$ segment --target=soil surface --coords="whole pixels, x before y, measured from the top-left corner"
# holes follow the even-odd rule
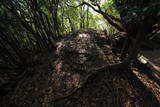
[[[105,69],[105,71],[93,73],[98,69],[104,66],[108,65],[108,66],[120,63],[120,59],[112,53],[111,44],[111,40],[104,34],[90,29],[86,31],[84,30],[79,31],[68,34],[56,43],[57,47],[57,51],[53,53],[45,54],[36,57],[40,60],[40,64],[34,67],[26,69],[28,72],[32,71],[32,75],[27,75],[21,81],[17,82],[17,87],[9,94],[3,97],[1,105],[3,107],[160,107],[160,85],[156,82],[160,82],[153,79],[147,74],[144,72],[147,70],[140,67],[132,67],[132,69],[124,70],[113,70]]]

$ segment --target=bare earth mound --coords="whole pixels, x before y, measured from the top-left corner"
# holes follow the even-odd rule
[[[34,68],[32,76],[27,76],[22,80],[18,84],[18,85],[12,94],[4,97],[2,106],[15,107],[160,107],[160,86],[154,81],[150,79],[147,75],[143,73],[138,69],[135,68],[131,70],[122,71],[117,69],[118,70],[108,70],[106,69],[102,72],[98,72],[94,73],[96,69],[97,69],[106,65],[111,65],[115,64],[120,63],[119,58],[112,53],[110,45],[110,40],[103,34],[99,34],[93,30],[86,31],[78,31],[67,35],[58,42],[57,43],[57,52],[50,54],[46,54],[45,56],[41,56],[41,64]],[[105,39],[105,44],[100,41],[104,42]],[[31,68],[28,68],[29,71]]]

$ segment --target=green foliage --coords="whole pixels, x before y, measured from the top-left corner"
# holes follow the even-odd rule
[[[159,13],[160,5],[157,5],[157,1],[155,0],[155,3],[148,3],[141,1],[135,0],[137,1],[121,0],[64,0],[23,0],[4,0],[0,2],[0,29],[2,30],[0,38],[1,44],[1,50],[4,50],[4,44],[6,51],[4,56],[9,58],[10,54],[14,54],[15,59],[10,57],[10,59],[14,60],[18,59],[17,63],[25,59],[20,57],[18,60],[19,55],[23,53],[23,49],[29,50],[29,51],[34,53],[38,51],[50,50],[54,47],[53,43],[59,36],[74,30],[90,28],[103,30],[105,29],[109,34],[113,34],[117,32],[117,31],[113,25],[116,25],[127,29],[127,26],[132,25],[136,23],[137,24],[147,17],[152,16],[159,22],[160,17]],[[102,13],[105,13],[106,15],[111,15],[111,17],[109,16],[109,20],[104,19],[106,16],[103,14],[95,12],[93,8],[88,5],[83,5],[77,6],[83,2],[87,2],[96,9],[98,9],[97,3],[100,6]],[[17,44],[13,47],[11,44]],[[6,39],[11,38],[11,41]],[[113,15],[116,19],[112,18]],[[136,29],[138,25],[136,25],[135,28]],[[115,20],[119,19],[120,21]]]
[[[110,26],[104,19],[102,15],[95,12],[92,9],[85,5],[81,6],[77,8],[72,7],[82,3],[85,0],[78,0],[80,1],[72,0],[63,0],[65,1],[61,1],[60,6],[58,12],[58,18],[60,19],[61,25],[61,31],[64,33],[70,32],[73,28],[73,30],[77,30],[83,28],[89,28],[102,29],[114,29],[111,31],[117,31],[112,27],[108,27]],[[102,9],[106,11],[112,15],[119,17],[119,15],[117,11],[114,7],[113,5],[113,1],[111,0],[107,1],[103,0],[88,0],[89,3],[100,3]],[[82,24],[83,26],[80,25]]]

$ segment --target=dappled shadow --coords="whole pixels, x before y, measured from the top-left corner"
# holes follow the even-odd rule
[[[101,72],[93,73],[96,69],[100,68],[106,65],[111,65],[115,64],[120,63],[119,58],[112,53],[111,47],[105,38],[97,39],[99,35],[95,30],[82,30],[75,32],[69,34],[62,38],[57,44],[57,51],[49,55],[43,56],[42,65],[37,66],[35,69],[35,74],[31,77],[27,77],[16,89],[13,96],[9,99],[18,107],[28,106],[41,107],[48,107],[52,106],[57,107],[135,107],[133,106],[142,107],[159,106],[158,97],[154,95],[155,93],[148,88],[146,86],[138,77],[138,75],[134,74],[130,70],[126,71],[106,69],[105,71]],[[156,94],[160,96],[160,93]],[[103,43],[100,42],[103,40]]]
[[[93,30],[89,31],[79,31],[70,35],[69,37],[64,37],[61,41],[57,43],[57,52],[56,52],[58,56],[59,57],[55,63],[55,71],[52,76],[51,86],[54,86],[51,88],[52,90],[49,96],[51,101],[54,99],[59,99],[64,96],[66,96],[76,89],[82,86],[83,84],[86,80],[88,76],[94,72],[94,70],[106,65],[111,65],[115,64],[119,62],[118,58],[113,55],[115,54],[112,54],[111,47],[108,45],[103,46],[103,50],[99,45],[98,46],[95,37],[97,37],[96,31]],[[113,61],[115,57],[116,61]],[[77,77],[76,78],[76,79],[73,78]]]
[[[155,96],[150,89],[149,89],[130,71],[112,71],[106,70],[105,72],[101,72],[97,73],[90,77],[84,87],[83,87],[79,89],[74,93],[72,93],[73,89],[71,88],[62,88],[67,90],[62,93],[59,89],[59,94],[60,92],[62,96],[52,97],[52,99],[50,103],[52,106],[52,104],[56,107],[60,107],[65,105],[67,107],[73,107],[77,106],[84,107],[91,107],[89,106],[98,107],[121,107],[140,106],[144,106],[144,107],[153,105],[154,106],[158,106],[159,102]],[[80,84],[84,82],[89,74],[91,74],[94,69],[106,65],[110,65],[114,64],[119,63],[119,58],[118,58],[112,53],[111,48],[107,43],[99,44],[100,41],[97,41],[94,31],[94,34],[87,32],[81,34],[81,32],[77,32],[78,36],[73,35],[74,39],[70,40],[67,44],[60,48],[62,50],[58,53],[62,52],[60,56],[62,56],[63,61],[66,61],[63,63],[69,65],[72,70],[73,70],[72,75],[76,73],[78,73],[80,77],[81,78],[77,77],[80,79]],[[64,83],[62,87],[62,84],[58,89],[65,86]],[[65,97],[67,92],[68,92],[69,96]],[[69,69],[68,71],[64,71],[66,72],[70,72]],[[70,46],[75,45],[72,47]],[[78,87],[73,87],[76,88]]]
[[[129,71],[123,71],[125,72],[119,71],[107,71],[105,72],[100,72],[96,74],[91,76],[88,80],[86,84],[83,88],[78,90],[77,92],[65,99],[60,100],[53,103],[51,103],[55,105],[55,107],[60,107],[64,105],[65,103],[66,107],[72,107],[76,106],[83,107],[91,107],[89,106],[96,107],[132,107],[136,106],[141,107],[157,107],[160,105],[159,102],[155,96],[150,89],[145,86],[137,77],[137,76],[132,73]]]
[[[135,66],[138,68],[138,72],[143,73],[148,76],[148,78],[155,82],[160,86],[160,75],[155,73],[159,71],[155,71],[154,69],[149,68],[145,65],[137,66],[139,65]]]
[[[131,72],[129,72],[127,76],[125,73],[125,78],[127,78],[127,81],[130,83],[137,93],[138,96],[136,97],[141,98],[140,100],[140,104],[142,104],[141,106],[145,107],[160,106],[160,102],[159,104],[160,99],[159,98],[159,102],[155,95],[155,94],[159,94],[157,93],[153,93],[151,89],[152,88],[147,87],[146,84],[143,83],[138,77],[138,75],[136,75]],[[156,88],[155,86],[154,88]]]

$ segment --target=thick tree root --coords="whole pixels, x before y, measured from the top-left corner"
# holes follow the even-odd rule
[[[91,76],[94,75],[99,72],[102,72],[110,70],[118,70],[122,71],[120,70],[124,71],[122,70],[129,68],[125,65],[127,64],[121,63],[117,64],[115,64],[110,66],[106,66],[99,68],[96,70],[95,70],[86,77],[85,80],[84,79],[81,83],[80,81],[79,87],[77,87],[74,89],[68,94],[61,97],[56,98],[48,102],[49,103],[55,102],[58,101],[63,100],[71,96],[75,93],[80,89],[83,88]]]

